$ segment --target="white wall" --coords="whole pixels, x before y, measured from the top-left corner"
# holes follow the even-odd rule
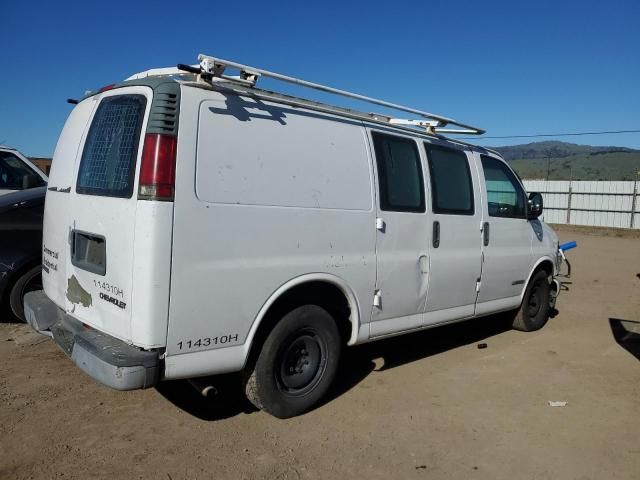
[[[528,192],[539,192],[543,194],[544,204],[543,220],[548,223],[570,224],[579,225],[624,228],[630,228],[634,195],[634,188],[636,195],[633,224],[633,229],[640,229],[640,181],[635,186],[633,181],[564,181],[524,180],[524,185]]]

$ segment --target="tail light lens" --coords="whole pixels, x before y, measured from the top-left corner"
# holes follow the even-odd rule
[[[169,135],[148,133],[145,135],[139,181],[139,199],[172,201],[174,197],[177,137]]]

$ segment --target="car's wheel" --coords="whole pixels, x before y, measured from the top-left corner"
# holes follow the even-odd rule
[[[513,328],[522,331],[534,331],[543,327],[547,322],[549,318],[551,309],[550,302],[550,284],[547,272],[541,270],[535,273],[532,277],[528,285],[521,305],[513,321]]]
[[[23,273],[14,284],[11,289],[9,295],[9,304],[12,312],[20,321],[25,321],[23,300],[26,293],[33,291],[42,289],[42,280],[41,276],[42,268],[40,264]]]
[[[330,387],[336,372],[341,348],[339,332],[335,321],[327,311],[316,305],[305,305],[292,310],[279,321],[268,335],[254,364],[247,373],[245,388],[246,397],[257,407],[279,418],[288,418],[308,411],[320,401]]]

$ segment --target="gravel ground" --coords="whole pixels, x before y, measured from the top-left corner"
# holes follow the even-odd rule
[[[234,377],[218,379],[222,392],[214,401],[201,398],[184,382],[173,382],[146,391],[116,392],[95,383],[74,366],[52,342],[17,324],[0,324],[0,478],[122,478],[177,479],[210,478],[285,479],[323,478],[572,479],[640,479],[640,364],[633,343],[620,345],[615,339],[624,333],[617,319],[640,322],[640,241],[636,235],[561,229],[561,240],[578,240],[578,248],[570,252],[574,271],[570,290],[562,293],[558,305],[559,313],[541,332],[523,333],[510,330],[502,317],[490,317],[348,349],[333,396],[324,405],[303,417],[282,421],[251,409],[241,397]],[[567,401],[566,407],[550,407],[548,401]]]

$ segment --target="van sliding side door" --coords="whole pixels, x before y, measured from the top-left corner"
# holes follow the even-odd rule
[[[481,267],[481,242],[480,227],[482,216],[479,179],[476,165],[471,152],[467,152],[447,145],[425,142],[424,146],[427,156],[431,194],[432,221],[429,229],[430,247],[430,282],[423,323],[430,325],[473,316]]]
[[[428,227],[422,162],[417,142],[414,138],[373,131],[371,137],[378,191],[376,235],[377,277],[372,312],[370,332],[373,337],[421,327],[428,282]]]

